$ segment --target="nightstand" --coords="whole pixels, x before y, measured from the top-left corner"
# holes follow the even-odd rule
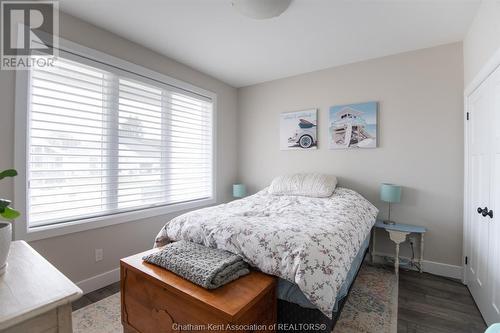
[[[81,297],[82,291],[66,277],[24,241],[14,241],[11,245],[8,261],[7,271],[0,278],[0,332],[4,333],[25,332],[49,332],[72,333],[72,317],[71,302]]]
[[[420,234],[420,255],[418,260],[420,273],[422,272],[422,268],[424,245],[424,235],[427,231],[425,227],[397,223],[395,224],[384,224],[382,220],[377,220],[375,224],[372,239],[372,243],[371,256],[373,261],[374,257],[375,241],[375,228],[385,229],[389,233],[389,237],[395,244],[395,271],[397,275],[399,268],[399,248],[401,243],[405,241],[408,235],[412,233]]]

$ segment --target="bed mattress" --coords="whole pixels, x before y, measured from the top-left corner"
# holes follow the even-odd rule
[[[296,284],[281,278],[278,280],[277,291],[277,298],[297,305],[303,308],[316,309],[315,305],[311,303],[308,299]],[[346,277],[339,290],[334,304],[333,312],[337,312],[339,309],[339,303],[347,294],[363,261],[366,252],[369,246],[370,236],[368,236],[363,243],[358,253],[354,259]]]

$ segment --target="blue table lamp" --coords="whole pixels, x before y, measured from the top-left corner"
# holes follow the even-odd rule
[[[396,185],[392,184],[383,183],[380,187],[380,199],[385,202],[388,202],[389,205],[388,210],[388,219],[383,221],[386,224],[395,224],[395,222],[391,220],[391,203],[399,203],[401,199],[401,186]]]
[[[233,184],[233,197],[237,198],[241,198],[246,196],[246,186],[243,184]]]
[[[496,324],[492,324],[484,333],[499,333],[500,331],[500,323],[494,323]]]

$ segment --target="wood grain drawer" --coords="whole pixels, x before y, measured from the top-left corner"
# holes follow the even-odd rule
[[[217,314],[204,308],[202,304],[185,299],[154,283],[133,271],[127,270],[125,275],[124,288],[122,295],[122,301],[123,307],[122,312],[124,321],[141,333],[172,332],[176,332],[174,324],[183,325],[198,325],[211,324],[215,325],[224,323],[223,319],[218,317]]]
[[[30,319],[15,326],[9,328],[5,330],[0,331],[2,333],[24,333],[28,332],[33,333],[45,333],[58,332],[57,309],[54,309]]]

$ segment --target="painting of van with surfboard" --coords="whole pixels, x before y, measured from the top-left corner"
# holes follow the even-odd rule
[[[317,149],[317,110],[315,109],[301,111],[282,113],[280,121],[280,148],[283,150]]]

